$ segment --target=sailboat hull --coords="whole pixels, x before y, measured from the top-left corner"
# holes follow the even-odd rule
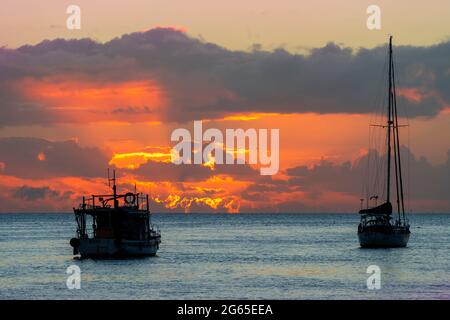
[[[359,242],[361,247],[366,248],[385,248],[406,247],[410,237],[410,233],[408,229],[401,228],[397,229],[393,229],[388,232],[368,230],[364,230],[358,233]]]

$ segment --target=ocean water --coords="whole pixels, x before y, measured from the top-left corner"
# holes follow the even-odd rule
[[[162,232],[162,243],[157,256],[137,259],[115,260],[73,260],[69,239],[75,235],[75,222],[72,214],[0,214],[0,299],[7,299],[450,299],[450,215],[418,214],[410,216],[412,236],[407,248],[389,249],[360,249],[355,232],[359,221],[357,214],[242,214],[236,215],[220,214],[153,214],[152,222],[158,224]],[[75,264],[81,268],[81,289],[68,290],[66,268]],[[378,265],[381,270],[381,289],[369,290],[366,283],[369,276],[366,272],[368,265]]]

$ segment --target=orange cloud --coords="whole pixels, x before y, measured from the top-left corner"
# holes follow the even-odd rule
[[[37,159],[40,161],[45,161],[46,159],[45,153],[41,152],[37,155]]]
[[[46,106],[52,112],[63,119],[67,118],[74,122],[84,122],[103,121],[113,123],[127,121],[144,121],[153,122],[158,120],[156,114],[160,108],[166,105],[167,101],[163,90],[155,81],[141,80],[117,82],[96,82],[92,80],[72,75],[47,77],[40,79],[29,77],[22,79],[17,85],[24,90],[24,95],[32,101]]]
[[[238,114],[227,116],[222,119],[218,119],[214,121],[246,121],[257,120],[264,117],[276,116],[281,114],[275,113],[245,113],[243,114]]]
[[[177,195],[169,195],[167,198],[163,199],[156,197],[152,198],[155,202],[164,204],[166,208],[172,209],[181,208],[187,213],[191,207],[193,203],[200,204],[204,204],[213,209],[217,209],[221,204],[228,205],[230,201],[220,197],[213,198],[211,197],[188,197]]]
[[[209,211],[215,211],[233,213],[238,213],[240,209],[241,200],[238,194],[248,186],[248,182],[242,181],[237,181],[230,177],[225,175],[215,176],[204,181],[194,182],[175,183],[168,181],[160,182],[156,183],[151,181],[140,181],[130,174],[122,177],[120,179],[122,185],[133,185],[136,183],[138,191],[148,193],[151,199],[155,204],[160,205],[164,208],[169,210],[182,211],[186,213],[195,212],[200,208],[205,208]]]
[[[169,148],[169,152],[140,152],[118,153],[114,154],[112,158],[108,164],[113,165],[119,168],[137,169],[141,165],[146,163],[150,160],[160,162],[164,162],[168,163],[171,162],[171,157],[170,150]]]
[[[420,89],[416,88],[399,88],[398,87],[397,92],[398,95],[403,97],[410,101],[415,103],[419,103],[423,100],[424,96],[423,92]]]

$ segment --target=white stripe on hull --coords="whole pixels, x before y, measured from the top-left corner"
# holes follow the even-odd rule
[[[116,245],[116,241],[113,239],[79,239],[80,243],[78,249],[79,252],[82,257],[109,256],[151,256],[155,255],[159,247],[159,243],[155,240],[148,241],[142,240],[122,240],[121,245]]]

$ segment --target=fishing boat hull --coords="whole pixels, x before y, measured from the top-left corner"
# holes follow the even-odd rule
[[[386,230],[363,230],[358,233],[359,242],[361,247],[366,248],[387,248],[406,247],[410,237],[409,229],[403,228],[390,228]]]
[[[114,239],[79,239],[71,240],[71,244],[74,249],[74,254],[79,254],[83,258],[99,258],[136,257],[155,256],[159,247],[160,239],[146,240],[123,240],[119,242]]]

